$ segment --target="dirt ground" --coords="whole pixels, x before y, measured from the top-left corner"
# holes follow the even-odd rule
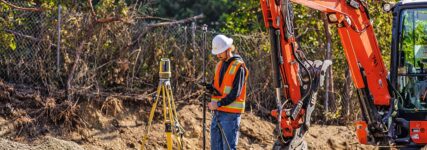
[[[70,133],[66,135],[47,135],[30,142],[24,140],[11,137],[9,133],[15,131],[12,122],[0,117],[0,150],[17,149],[28,149],[39,150],[43,149],[70,150],[78,150],[82,149],[95,150],[101,149],[112,150],[139,149],[141,144],[140,141],[144,133],[149,109],[140,109],[136,106],[132,104],[115,104],[115,107],[100,107],[87,103],[81,105],[81,117],[87,121],[87,127]],[[305,137],[307,141],[310,149],[377,149],[371,146],[359,145],[355,139],[354,128],[342,126],[327,126],[313,125]],[[271,149],[274,141],[272,133],[275,125],[250,113],[245,113],[242,118],[240,131],[241,135],[239,139],[238,149],[258,150]],[[202,108],[198,105],[194,104],[190,104],[179,107],[178,112],[180,121],[183,127],[186,131],[184,135],[184,149],[197,150],[202,148]],[[152,126],[146,149],[166,149],[166,144],[164,134],[164,128],[160,113],[156,113],[155,121]],[[209,112],[207,122],[207,135],[209,135],[209,129],[211,117]],[[209,136],[207,142],[209,149]]]

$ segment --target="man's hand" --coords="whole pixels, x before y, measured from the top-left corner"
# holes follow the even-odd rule
[[[210,83],[202,83],[203,87],[204,85],[205,87],[208,91],[208,92],[218,96],[221,95],[219,91]]]
[[[217,102],[211,102],[207,104],[209,105],[208,106],[210,110],[216,110],[218,107]]]
[[[202,84],[207,90],[212,91],[215,89],[211,83],[202,83]]]

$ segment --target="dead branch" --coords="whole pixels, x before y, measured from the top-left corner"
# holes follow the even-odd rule
[[[96,19],[97,24],[98,23],[107,23],[112,22],[119,21],[123,22],[122,18],[116,17],[106,17],[108,18],[104,18]]]
[[[166,18],[151,16],[145,16],[143,17],[135,17],[135,19],[139,19],[144,20],[153,19],[165,21],[174,21],[176,20]]]
[[[147,101],[145,100],[150,99],[153,94],[155,94],[155,92],[150,93],[136,94],[125,94],[121,93],[103,92],[97,92],[95,93],[79,93],[84,97],[108,97],[114,95],[114,97],[118,98],[125,101]]]
[[[4,29],[4,31],[5,31],[12,34],[26,38],[27,38],[34,41],[44,41],[42,40],[28,35],[25,35],[21,33],[19,33],[15,31],[7,29]]]
[[[37,89],[37,87],[20,87],[17,85],[9,83],[7,83],[0,79],[0,99],[8,99],[12,100],[13,99],[24,101],[24,100],[28,100],[43,101],[41,100],[45,98],[44,97],[40,95],[40,92],[33,89]],[[142,90],[138,92],[137,93],[141,92],[142,94],[117,93],[108,91],[92,92],[84,92],[78,93],[78,96],[85,97],[94,97],[105,98],[114,95],[114,97],[127,101],[144,101],[151,98],[152,95],[156,93],[157,92],[146,92],[149,90]],[[58,89],[57,91],[51,91],[53,92],[49,94],[57,99],[62,99],[64,98],[62,94],[60,94],[65,92],[63,91]],[[187,97],[188,98],[201,93],[195,93]],[[8,95],[4,95],[3,93],[7,94]],[[144,92],[141,91],[146,91]]]
[[[39,12],[41,12],[45,10],[44,8],[33,8],[21,7],[10,3],[5,0],[0,0],[0,2],[1,2],[15,9],[21,10],[24,11]]]
[[[34,41],[39,42],[49,42],[50,45],[52,46],[56,46],[56,44],[51,43],[51,41],[49,40],[43,39],[39,39],[32,36],[23,34],[12,30],[6,29],[2,29],[7,32],[15,35],[16,36],[20,36]]]
[[[67,82],[66,85],[66,90],[67,88],[66,93],[67,99],[71,99],[70,94],[71,96],[71,91],[72,87],[71,83],[74,77],[75,71],[77,69],[77,65],[80,60],[80,58],[81,52],[84,46],[84,45],[86,42],[84,39],[80,44],[80,45],[76,51],[76,53],[75,57],[76,57],[70,72],[68,76]]]
[[[77,66],[80,60],[80,56],[83,50],[85,43],[86,45],[86,40],[82,40],[84,41],[81,41],[79,46],[77,50],[76,49],[75,59],[74,63],[69,74],[68,75],[66,86],[66,94],[68,99],[70,99],[71,92],[72,86],[71,82],[73,81],[74,75],[77,68]],[[110,17],[98,19],[96,17],[96,13],[92,5],[92,0],[88,0],[88,3],[91,9],[91,13],[95,20],[95,21],[91,23],[87,30],[85,37],[91,38],[94,33],[94,28],[99,24],[112,22],[117,21],[122,21],[122,19],[117,17]]]
[[[91,9],[91,13],[93,17],[96,17],[96,14],[92,4],[92,0],[88,0],[89,5]]]
[[[204,15],[202,14],[188,18],[176,21],[165,22],[153,24],[150,24],[144,27],[148,28],[152,28],[159,27],[170,26],[180,24],[186,23],[192,21],[194,21],[198,19],[204,18]]]

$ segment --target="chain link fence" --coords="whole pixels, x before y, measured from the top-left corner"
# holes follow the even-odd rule
[[[4,9],[0,11],[1,20],[0,25],[1,40],[0,47],[0,78],[9,83],[24,85],[40,90],[44,96],[57,96],[61,99],[75,99],[81,97],[99,98],[114,95],[120,98],[148,101],[155,92],[158,80],[158,63],[160,59],[165,57],[171,59],[173,73],[172,82],[174,93],[178,103],[185,104],[201,101],[203,93],[202,87],[199,85],[203,76],[203,62],[206,61],[206,73],[208,81],[213,78],[213,69],[217,60],[214,56],[210,54],[211,40],[218,32],[211,30],[205,33],[196,19],[156,26],[150,26],[159,22],[155,21],[140,20],[138,15],[133,16],[133,23],[117,21],[99,24],[93,24],[94,20],[89,13],[83,13],[76,10],[80,9],[59,9],[55,9],[38,12]],[[234,40],[237,52],[241,55],[247,64],[250,74],[248,82],[247,111],[254,112],[266,117],[269,111],[275,107],[274,95],[272,85],[268,35],[264,33],[252,33],[247,35],[229,34]],[[322,109],[317,109],[315,121],[322,121],[325,117]],[[204,33],[208,39],[202,39]],[[346,116],[355,115],[346,112]],[[25,1],[20,4],[25,6]],[[343,110],[333,109],[337,111]]]
[[[56,44],[52,42],[56,41],[55,35],[58,31],[53,28],[56,21],[56,16],[45,13],[24,11],[1,11],[0,14],[2,19],[0,31],[2,32],[0,48],[1,60],[0,64],[1,68],[0,73],[5,80],[20,84],[39,85],[47,86],[49,82],[45,75],[48,74],[54,73],[55,61],[55,48]]]

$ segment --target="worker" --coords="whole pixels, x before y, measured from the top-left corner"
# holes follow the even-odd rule
[[[217,56],[220,59],[216,66],[214,78],[212,84],[206,84],[206,88],[211,91],[214,91],[211,98],[211,102],[208,105],[209,109],[213,111],[213,115],[210,134],[211,134],[211,150],[221,150],[230,148],[231,150],[235,150],[238,142],[239,130],[241,117],[241,113],[243,113],[245,108],[246,88],[246,81],[249,73],[241,56],[234,54],[235,48],[233,44],[233,39],[222,35],[216,35],[212,42],[212,54]],[[223,135],[221,132],[221,127],[223,131]]]

